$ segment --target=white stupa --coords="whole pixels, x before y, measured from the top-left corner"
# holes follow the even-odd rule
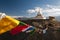
[[[32,19],[46,19],[42,14],[41,10],[39,9],[37,12],[37,16]]]

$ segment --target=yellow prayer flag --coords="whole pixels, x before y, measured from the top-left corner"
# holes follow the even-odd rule
[[[19,21],[15,19],[10,17],[10,16],[6,16],[0,20],[0,34],[1,34],[8,31],[12,29],[18,25],[19,25],[20,21]]]

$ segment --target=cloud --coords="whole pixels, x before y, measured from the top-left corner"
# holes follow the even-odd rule
[[[43,16],[60,16],[60,6],[56,6],[50,5],[47,4],[45,8],[35,7],[32,9],[28,9],[27,12],[31,14],[34,13],[36,13],[40,10],[41,13],[46,15]]]
[[[35,10],[31,9],[27,10],[28,13],[35,13]]]
[[[47,9],[43,9],[43,13],[47,13],[46,16],[60,16],[60,10],[59,6],[55,6],[49,5],[45,8]]]
[[[42,9],[40,7],[36,7],[33,9],[29,9],[28,8],[27,13],[31,14],[34,13],[38,13],[40,10],[40,13]]]

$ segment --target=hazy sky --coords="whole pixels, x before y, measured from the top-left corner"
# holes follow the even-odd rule
[[[18,16],[28,16],[26,17],[36,16],[36,12],[34,12],[40,8],[41,10],[42,8],[42,12],[44,16],[60,16],[60,0],[0,0],[0,12],[3,12],[7,14],[7,15]]]

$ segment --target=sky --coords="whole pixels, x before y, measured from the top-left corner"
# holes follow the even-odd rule
[[[47,17],[48,16],[60,16],[60,0],[0,0],[0,13],[6,13],[7,15],[14,16],[22,16],[29,17],[33,17],[37,15],[37,11],[40,9],[42,14]]]

